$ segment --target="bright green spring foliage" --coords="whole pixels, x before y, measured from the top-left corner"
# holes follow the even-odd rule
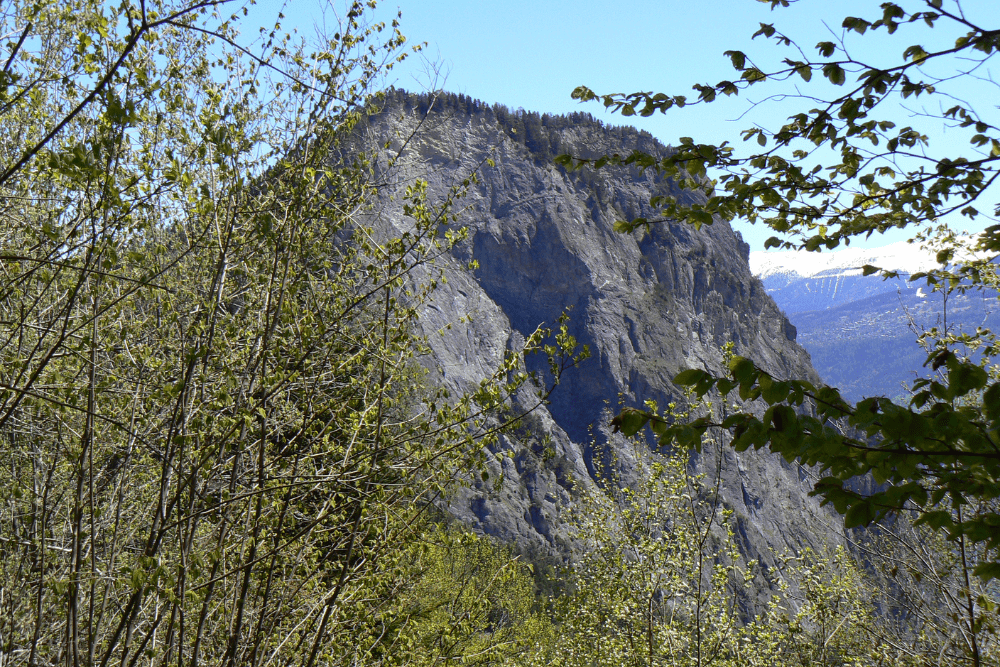
[[[862,666],[890,664],[899,666],[921,664],[907,661],[907,656],[894,645],[885,643],[885,620],[878,615],[873,600],[874,587],[843,547],[838,547],[829,555],[819,555],[806,548],[800,555],[783,558],[780,568],[780,592],[772,601],[765,612],[742,629],[734,654],[734,665],[761,667],[768,665],[793,666]],[[903,635],[895,635],[893,639],[899,640]]]
[[[530,566],[513,555],[510,549],[498,546],[488,539],[457,531],[436,527],[422,534],[409,550],[409,585],[403,587],[391,612],[398,638],[390,650],[397,658],[409,654],[408,663],[416,665],[441,665],[458,661],[471,665],[499,664],[503,660],[519,656],[536,644],[551,637],[552,629],[548,618],[538,609]]]
[[[688,188],[705,192],[704,203],[685,204],[672,197],[657,197],[652,203],[663,211],[663,220],[622,221],[623,232],[671,219],[699,226],[720,217],[766,224],[777,233],[766,245],[820,251],[893,228],[911,228],[919,241],[923,225],[939,225],[948,214],[965,216],[972,225],[987,217],[982,208],[995,206],[1000,163],[1000,131],[992,103],[979,108],[948,93],[951,79],[970,81],[1000,47],[1000,31],[989,25],[977,25],[962,10],[961,0],[912,1],[872,3],[871,16],[843,18],[843,38],[820,42],[812,53],[771,24],[762,24],[753,36],[774,41],[780,63],[769,67],[736,50],[725,52],[739,76],[713,85],[696,85],[697,100],[661,94],[598,95],[583,87],[573,92],[581,100],[597,99],[624,114],[648,115],[698,103],[712,103],[749,90],[758,95],[780,91],[791,114],[779,127],[750,127],[741,134],[748,148],[703,144],[685,137],[673,153],[659,160],[639,153],[601,158],[594,164],[627,163],[655,169]],[[1000,388],[985,367],[998,350],[993,332],[940,331],[931,341],[926,365],[937,374],[914,382],[908,404],[876,396],[849,406],[834,388],[769,375],[750,359],[733,359],[727,377],[715,378],[700,369],[685,370],[675,380],[703,395],[710,391],[764,401],[766,412],[733,415],[724,422],[737,449],[766,446],[789,459],[820,467],[824,474],[814,491],[844,514],[847,526],[867,525],[901,509],[916,508],[921,522],[942,530],[965,551],[978,551],[976,573],[986,579],[1000,576]],[[991,262],[1000,251],[1000,226],[986,223],[974,238],[944,234],[949,242],[936,248],[940,269],[912,276],[941,292],[977,289],[994,284]],[[615,423],[629,434],[649,422],[664,444],[678,440],[693,447],[710,421],[668,427],[642,411],[626,411]],[[918,128],[926,118],[967,134],[967,141],[935,145]],[[865,49],[873,33],[896,45],[898,56],[890,63]],[[872,496],[851,492],[848,480],[870,474],[882,487]],[[899,128],[898,103],[920,105],[921,113],[906,116],[914,124]],[[563,155],[561,162],[574,167],[587,163]],[[788,0],[768,0],[773,8],[790,5]],[[942,46],[923,48],[926,39]]]
[[[176,0],[109,3],[92,0],[10,1],[0,8],[0,321],[0,640],[0,663],[37,665],[310,665],[348,663],[359,645],[371,654],[390,636],[375,632],[370,620],[395,599],[394,586],[429,502],[448,487],[458,467],[475,469],[483,444],[504,424],[487,420],[525,378],[514,355],[472,397],[454,397],[423,388],[417,358],[424,345],[412,332],[417,306],[434,285],[417,285],[411,276],[462,237],[439,232],[459,189],[434,206],[419,182],[403,193],[411,228],[396,238],[362,225],[377,193],[365,154],[343,155],[353,126],[377,98],[373,86],[385,66],[403,55],[399,28],[367,21],[368,3],[349,3],[334,34],[307,47],[275,28],[245,42],[228,2]],[[556,371],[567,365],[564,336],[549,348]],[[539,330],[526,347],[542,351],[545,334]]]
[[[984,395],[987,371],[945,348],[932,354],[932,361],[946,371],[946,379],[925,381],[940,396],[927,408],[898,405],[885,398],[868,398],[851,407],[835,389],[796,380],[777,380],[745,358],[736,356],[729,363],[730,377],[717,378],[697,368],[681,372],[674,380],[704,395],[714,388],[721,394],[737,393],[743,401],[760,400],[767,406],[763,414],[736,413],[721,421],[706,416],[675,426],[644,411],[625,410],[614,421],[628,435],[650,423],[663,444],[675,442],[698,448],[701,434],[716,426],[732,430],[732,446],[737,450],[767,447],[789,460],[820,467],[824,474],[813,490],[844,515],[846,528],[869,524],[905,507],[918,508],[918,522],[946,530],[954,541],[976,546],[979,556],[976,574],[988,579],[1000,573],[995,559],[1000,542],[1000,518],[995,507],[999,489],[995,432],[987,429],[998,416],[993,395],[1000,396],[1000,385],[993,384]],[[861,494],[848,487],[848,480],[870,474],[880,486],[874,493]],[[983,402],[962,400],[982,396]]]
[[[537,664],[584,665],[694,665],[715,663],[731,649],[739,627],[738,595],[731,589],[752,580],[752,564],[741,569],[728,515],[700,478],[692,477],[678,458],[639,463],[636,482],[620,488],[609,478],[606,489],[585,499],[570,521],[583,552],[571,568],[570,583],[576,592],[554,601],[554,617],[559,626],[554,644],[535,656]]]
[[[567,518],[580,552],[566,575],[571,592],[551,601],[553,628],[548,640],[515,662],[519,665],[721,667],[918,665],[929,656],[939,657],[937,650],[907,650],[926,628],[914,622],[928,618],[927,609],[917,611],[898,624],[888,623],[884,608],[877,614],[875,585],[842,546],[820,554],[805,548],[801,553],[779,557],[771,568],[742,560],[735,539],[737,519],[718,497],[718,480],[691,474],[683,450],[670,457],[649,457],[646,443],[632,439],[633,454],[640,463],[627,482],[613,477],[614,461],[605,469],[604,490],[587,495]],[[754,616],[747,603],[764,580],[771,583],[775,596]],[[711,410],[708,405],[687,411],[672,406],[664,417],[680,419]],[[719,442],[706,438],[704,447],[719,447]],[[963,664],[960,658],[943,664]]]
[[[735,544],[739,517],[718,497],[720,467],[715,478],[691,474],[684,449],[668,457],[652,456],[642,438],[632,438],[633,451],[617,450],[640,462],[627,481],[614,476],[615,460],[605,465],[602,490],[583,496],[577,509],[565,514],[579,548],[577,558],[565,574],[569,592],[550,601],[551,631],[538,634],[533,650],[511,660],[516,665],[722,667],[865,667],[994,664],[1000,650],[996,612],[1000,588],[975,579],[956,546],[927,527],[910,523],[904,515],[883,529],[863,534],[860,543],[845,539],[841,545],[775,555],[771,565],[743,561]],[[661,419],[682,420],[721,409],[696,400],[684,410],[672,404],[664,414],[649,406]],[[703,436],[702,451],[720,447],[719,430]],[[770,601],[758,606],[749,601],[769,584],[773,594]]]

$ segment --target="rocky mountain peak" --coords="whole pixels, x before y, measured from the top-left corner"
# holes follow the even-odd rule
[[[414,95],[392,90],[382,113],[369,119],[372,136],[391,137],[380,164],[399,153],[388,180],[403,183],[422,177],[438,198],[478,170],[479,177],[462,201],[459,223],[469,228],[469,240],[439,264],[449,278],[421,315],[434,356],[429,365],[441,381],[457,389],[469,389],[542,322],[554,323],[563,311],[571,312],[571,333],[591,350],[592,358],[566,376],[547,407],[534,413],[526,438],[505,438],[489,463],[500,486],[477,484],[451,500],[450,511],[478,530],[530,548],[561,549],[560,511],[574,499],[574,485],[594,484],[594,457],[625,452],[608,427],[609,410],[651,399],[663,405],[682,396],[671,377],[690,366],[721,372],[723,344],[732,342],[736,353],[751,358],[777,377],[815,378],[807,353],[794,342],[796,332],[749,270],[749,248],[724,220],[699,229],[663,222],[640,234],[624,235],[613,230],[616,219],[658,216],[648,203],[655,193],[668,191],[684,199],[700,197],[637,169],[609,168],[568,173],[550,162],[560,152],[589,157],[638,149],[658,154],[671,150],[647,133],[604,125],[585,114],[551,116],[515,111],[453,95]],[[738,518],[745,552],[768,561],[769,550],[832,541],[831,516],[808,496],[808,471],[765,452],[736,453],[722,448],[722,497]],[[387,201],[380,220],[402,230],[407,224],[397,201]],[[720,455],[707,452],[691,462],[701,470],[714,469]],[[625,480],[631,465],[624,454],[613,458]],[[473,273],[462,268],[472,259],[479,265]]]

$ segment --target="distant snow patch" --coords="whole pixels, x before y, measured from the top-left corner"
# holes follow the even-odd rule
[[[848,276],[862,275],[862,266],[867,264],[888,270],[912,273],[930,270],[938,266],[933,253],[917,245],[903,241],[877,248],[845,248],[831,251],[813,252],[786,250],[752,251],[749,258],[751,271],[762,279],[776,275],[802,278]]]

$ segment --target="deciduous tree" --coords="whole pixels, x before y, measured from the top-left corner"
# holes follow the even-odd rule
[[[247,41],[236,31],[243,16],[224,0],[10,1],[1,7],[0,136],[0,558],[0,662],[35,665],[182,664],[256,665],[331,664],[381,640],[366,634],[406,565],[393,555],[413,539],[428,503],[449,484],[456,466],[475,463],[479,442],[503,424],[485,422],[513,383],[524,381],[513,358],[474,396],[452,399],[421,385],[413,323],[424,290],[409,277],[461,237],[438,233],[452,200],[430,206],[419,182],[403,194],[412,226],[397,238],[363,227],[375,186],[364,154],[342,151],[357,119],[371,108],[382,67],[400,57],[404,38],[395,26],[367,22],[368,3],[349,3],[334,34],[304,46],[274,27]]]
[[[1000,44],[1000,29],[971,19],[960,0],[916,0],[873,4],[871,14],[842,18],[842,31],[808,49],[780,30],[779,22],[761,24],[754,36],[774,42],[775,64],[758,62],[742,51],[726,51],[736,73],[732,80],[695,86],[696,96],[645,93],[600,95],[583,86],[572,93],[579,100],[597,100],[625,115],[650,115],[745,94],[775,92],[785,99],[786,121],[773,127],[754,125],[741,133],[749,149],[682,138],[673,153],[660,159],[644,154],[605,156],[592,164],[627,163],[654,169],[706,197],[690,205],[668,195],[654,199],[665,220],[681,220],[696,226],[738,218],[769,226],[777,233],[766,245],[818,252],[894,228],[919,229],[961,216],[977,233],[938,250],[939,269],[911,276],[939,290],[976,289],[983,284],[1000,249],[1000,225],[994,225],[1000,160],[1000,125],[989,97],[969,102],[948,90],[953,81],[974,81],[984,91],[996,91],[988,69]],[[733,358],[727,377],[714,377],[700,368],[683,371],[675,380],[702,395],[712,391],[764,402],[764,410],[731,415],[721,425],[731,430],[735,449],[768,447],[788,459],[819,467],[823,474],[814,491],[844,515],[846,527],[866,525],[904,507],[917,508],[919,522],[945,531],[964,554],[977,544],[985,557],[974,567],[979,577],[1000,577],[1000,385],[984,368],[997,349],[992,331],[967,332],[960,347],[952,346],[948,331],[932,347],[926,364],[940,376],[915,380],[909,402],[897,403],[877,395],[850,406],[835,388],[770,375],[751,359]],[[695,448],[714,421],[707,418],[676,426],[641,410],[625,410],[614,423],[629,434],[649,423],[663,444],[678,440]],[[888,61],[866,48],[867,40],[882,32],[898,56]],[[932,142],[920,123],[946,124],[951,128],[948,142]],[[870,475],[879,485],[873,494],[853,491],[849,480]],[[659,223],[660,218],[621,221],[622,232]],[[917,114],[901,114],[898,102],[915,105]],[[773,8],[787,7],[793,0],[764,0]],[[561,163],[579,167],[587,161],[562,156]],[[962,353],[971,344],[987,360]]]

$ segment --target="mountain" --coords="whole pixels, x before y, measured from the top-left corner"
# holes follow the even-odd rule
[[[917,336],[932,329],[974,332],[978,326],[1000,331],[1000,314],[996,292],[989,290],[949,295],[947,299],[921,280],[909,281],[911,275],[939,267],[933,253],[917,245],[901,242],[874,249],[848,249],[818,253],[787,251],[750,252],[750,268],[796,328],[799,342],[808,350],[817,371],[826,383],[838,387],[849,401],[876,395],[903,398],[913,380],[928,373],[923,367],[928,353],[917,343]],[[863,276],[861,267],[868,264],[899,273],[899,277],[886,280],[877,275]]]
[[[829,308],[881,295],[913,291],[915,295],[920,284],[908,282],[905,278],[914,273],[938,267],[932,252],[915,245],[902,242],[875,249],[846,248],[842,250],[818,253],[791,251],[756,251],[750,254],[751,269],[763,282],[767,291],[785,312],[791,314]],[[871,265],[888,270],[901,271],[901,279],[884,281],[878,276],[862,276],[863,265]]]
[[[805,350],[795,342],[795,330],[749,270],[749,247],[727,223],[719,221],[700,230],[674,224],[656,225],[643,235],[623,235],[612,230],[616,219],[654,215],[647,202],[655,192],[676,191],[675,185],[632,169],[568,172],[554,166],[550,157],[563,152],[587,157],[639,149],[660,154],[670,150],[644,132],[604,125],[588,115],[548,116],[493,107],[459,95],[421,96],[391,92],[383,112],[367,120],[364,134],[389,139],[374,160],[377,180],[386,184],[382,208],[372,214],[371,224],[405,232],[408,224],[398,192],[417,177],[426,180],[432,201],[438,201],[477,170],[478,177],[461,200],[457,224],[468,227],[468,239],[436,264],[446,278],[421,317],[433,355],[425,362],[434,378],[457,391],[470,390],[541,323],[553,324],[564,310],[570,312],[570,332],[591,350],[591,358],[566,375],[548,405],[534,412],[520,437],[505,437],[490,454],[490,482],[471,480],[471,486],[450,500],[449,511],[477,530],[530,549],[558,551],[567,547],[560,516],[579,489],[594,484],[596,461],[607,461],[624,484],[635,464],[608,425],[611,411],[651,399],[662,405],[684,399],[671,377],[686,367],[722,372],[722,346],[728,342],[778,377],[817,378]],[[734,513],[744,554],[774,565],[776,552],[836,542],[835,517],[808,495],[811,472],[767,452],[708,447],[691,461],[696,470],[713,474],[721,464],[721,499]],[[543,359],[529,358],[529,368],[542,370]],[[517,400],[530,406],[530,391]],[[473,272],[464,269],[472,260],[479,264]],[[698,196],[677,191],[682,199]]]

